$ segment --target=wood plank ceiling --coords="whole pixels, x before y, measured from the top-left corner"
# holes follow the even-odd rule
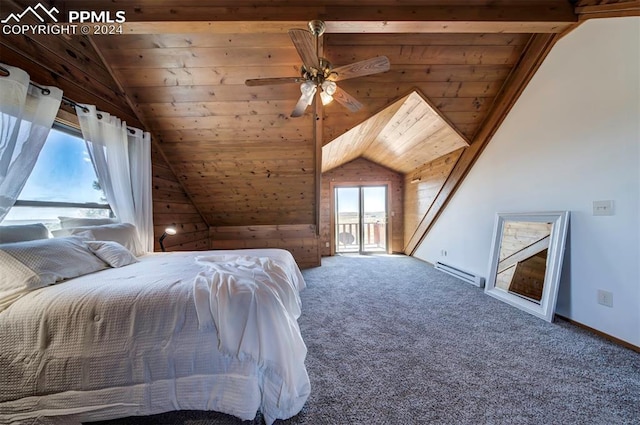
[[[314,178],[313,119],[290,119],[289,114],[300,94],[298,85],[251,87],[243,85],[246,78],[298,75],[300,60],[286,33],[269,34],[155,34],[122,36],[114,43],[112,38],[105,36],[96,41],[99,49],[126,93],[137,106],[147,125],[151,128],[177,175],[209,224],[220,226],[255,224],[302,224],[314,222]]]
[[[576,12],[598,16],[615,8],[616,1],[583,0],[575,5],[571,0],[367,0],[354,5],[353,0],[318,0],[313,2],[288,0],[111,0],[53,0],[41,2],[58,8],[63,16],[70,10],[125,11],[124,35],[85,36],[108,67],[119,87],[105,92],[103,98],[125,97],[140,123],[146,127],[208,226],[291,225],[318,225],[320,162],[320,148],[415,90],[423,95],[470,145],[453,171],[446,194],[452,193],[521,90],[559,34],[575,26],[578,19]],[[303,28],[310,19],[323,19],[328,28],[320,43],[325,55],[335,67],[381,55],[388,56],[392,68],[386,73],[339,82],[341,87],[365,105],[355,114],[335,102],[325,107],[309,107],[302,118],[289,117],[301,93],[298,84],[248,87],[243,82],[250,78],[299,76],[301,61],[286,31],[291,28]],[[26,51],[32,48],[29,38],[16,38],[3,48]],[[407,173],[423,164],[410,163],[398,168]],[[23,8],[31,3],[26,0],[5,0]],[[82,90],[69,94],[83,103]],[[86,81],[88,92],[102,86]],[[81,68],[75,69],[77,82],[83,81]],[[618,16],[629,1],[620,3]],[[62,66],[58,75],[70,73]],[[440,207],[447,200],[436,200]]]
[[[468,143],[424,98],[414,91],[390,105],[370,118],[323,146],[322,155],[322,173],[362,156],[368,160],[405,175],[414,171],[422,166],[461,148],[467,147]]]
[[[308,2],[279,1],[275,2],[176,2],[146,0],[134,2],[114,2],[108,7],[126,11],[125,36],[93,36],[94,42],[143,121],[151,131],[193,201],[211,226],[238,226],[252,224],[316,224],[316,192],[318,172],[315,136],[321,134],[324,145],[416,88],[427,97],[460,133],[471,140],[531,37],[531,31],[559,32],[576,20],[568,1],[538,0],[513,8],[513,2],[499,2],[503,7],[495,7],[493,0],[410,2],[369,0],[366,7],[351,7],[351,0]],[[243,82],[249,78],[299,76],[301,61],[286,31],[290,28],[304,28],[308,19],[323,18],[327,23],[327,32],[323,39],[324,56],[337,66],[386,54],[392,67],[388,73],[340,82],[340,86],[366,106],[354,114],[335,102],[324,108],[321,132],[315,132],[313,107],[302,118],[289,117],[301,93],[298,84],[246,87]],[[104,2],[83,2],[84,7],[104,9]],[[451,21],[453,28],[443,28],[440,21]],[[63,7],[72,8],[75,3],[67,0]],[[499,33],[514,28],[515,33]]]

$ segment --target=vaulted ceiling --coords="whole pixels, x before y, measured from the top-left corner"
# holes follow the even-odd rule
[[[407,174],[432,161],[456,150],[469,145],[466,139],[433,108],[425,98],[413,91],[340,136],[323,146],[322,157],[322,172],[325,172],[357,158],[361,157],[402,174]]]
[[[79,102],[92,101],[104,110],[119,110],[122,117],[147,129],[208,226],[228,226],[254,224],[317,224],[322,147],[355,128],[371,131],[369,119],[399,108],[412,92],[425,100],[431,112],[459,138],[456,147],[469,145],[458,162],[446,196],[451,195],[555,41],[584,18],[625,14],[634,2],[601,0],[368,0],[356,3],[352,0],[318,0],[313,2],[288,0],[133,0],[52,0],[44,3],[56,6],[64,16],[68,10],[125,11],[123,34],[97,35],[92,31],[88,37],[60,37],[54,42],[42,36],[2,36],[2,55],[17,66],[40,64],[44,71],[35,74],[45,84],[64,85],[66,94]],[[338,85],[364,105],[355,113],[335,102],[323,107],[317,101],[299,118],[289,117],[300,96],[299,84],[247,87],[245,79],[300,76],[301,60],[287,32],[290,28],[304,28],[311,19],[325,20],[327,28],[319,47],[335,67],[385,54],[392,63],[389,72],[341,81]],[[407,174],[431,157],[419,155],[396,158],[393,168]],[[19,11],[31,3],[26,0],[3,0],[3,9]],[[390,144],[379,143],[376,155],[381,163]],[[385,138],[401,144],[402,132],[390,132]],[[343,155],[353,155],[353,150],[343,148]],[[27,65],[22,58],[25,52],[31,59]],[[332,152],[332,158],[340,157],[340,151]],[[89,92],[99,99],[86,99]]]
[[[427,98],[463,137],[472,140],[512,71],[535,35],[561,33],[577,21],[572,5],[566,1],[498,2],[484,0],[415,2],[367,1],[367,7],[346,0],[309,2],[177,2],[168,9],[150,0],[109,6],[126,11],[125,35],[92,37],[95,44],[142,121],[151,130],[185,188],[210,225],[277,224],[314,223],[317,203],[314,193],[321,165],[317,145],[325,145],[416,89]],[[320,45],[323,55],[336,67],[382,55],[388,56],[392,66],[388,72],[339,82],[339,86],[365,106],[355,113],[334,102],[324,108],[309,107],[301,118],[289,117],[300,96],[299,84],[247,87],[245,79],[299,76],[302,62],[287,32],[290,28],[305,28],[310,19],[323,19],[328,27]],[[423,164],[405,164],[403,170]]]

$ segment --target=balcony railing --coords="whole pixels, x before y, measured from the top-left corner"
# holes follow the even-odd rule
[[[336,251],[340,252],[360,252],[360,223],[341,223],[336,225],[337,243]],[[386,251],[386,227],[384,223],[378,222],[364,223],[363,248],[364,251]]]

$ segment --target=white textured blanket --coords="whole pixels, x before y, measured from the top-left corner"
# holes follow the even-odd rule
[[[257,363],[261,374],[261,389],[263,393],[261,410],[268,425],[278,418],[288,418],[298,413],[309,395],[310,385],[304,362],[306,355],[306,347],[301,336],[297,321],[301,311],[301,305],[295,276],[270,258],[230,255],[197,256],[198,264],[206,266],[207,270],[199,273],[194,280],[194,298],[199,325],[203,330],[215,326],[218,338],[218,349],[224,354]]]
[[[272,276],[282,289],[275,289],[279,299],[297,318],[300,306],[297,292],[305,287],[305,282],[289,251],[274,249],[180,252],[150,254],[140,258],[140,262],[120,268],[104,270],[29,292],[0,313],[0,424],[70,424],[132,416],[143,416],[174,410],[213,410],[234,415],[243,420],[252,420],[260,408],[268,418],[286,418],[299,411],[308,395],[309,386],[303,364],[306,350],[300,340],[296,321],[287,316],[285,329],[275,329],[262,322],[254,335],[261,335],[259,352],[251,352],[248,336],[243,336],[235,357],[230,349],[220,350],[215,322],[210,312],[209,297],[205,298],[209,325],[198,320],[201,313],[194,303],[194,279],[201,274],[205,282],[213,278],[210,260],[229,265],[227,260],[241,256],[268,258],[264,274],[250,265],[238,270],[240,280],[249,287],[254,284],[246,280],[247,272],[258,277]],[[249,321],[266,315],[253,310],[264,306],[265,289],[258,289],[256,299],[244,316],[240,313],[242,299],[253,301],[246,293],[223,306],[237,317]],[[230,321],[223,329],[225,342],[243,322]],[[273,310],[274,323],[286,317],[271,306],[263,308]],[[287,276],[289,290],[284,282],[275,276]],[[292,358],[286,358],[286,349],[292,350]],[[277,365],[284,360],[287,367]],[[230,348],[232,340],[223,345]]]

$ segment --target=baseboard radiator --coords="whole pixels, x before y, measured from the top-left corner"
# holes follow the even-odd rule
[[[462,270],[447,264],[439,262],[436,262],[435,268],[451,275],[480,288],[484,287],[485,282],[484,278]]]

